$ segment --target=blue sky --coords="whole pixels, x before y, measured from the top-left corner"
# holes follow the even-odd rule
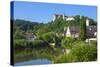
[[[18,1],[14,1],[14,4],[13,9],[14,7],[13,14],[14,12],[13,16],[14,14],[14,19],[22,19],[31,21],[36,22],[43,22],[47,23],[47,22],[52,20],[53,19],[53,15],[56,14],[65,14],[67,16],[75,16],[76,15],[87,16],[95,20],[97,20],[97,10],[96,6],[88,6],[78,5],[60,4],[45,3],[33,2],[28,2]]]

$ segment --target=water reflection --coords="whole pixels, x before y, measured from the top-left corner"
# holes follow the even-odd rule
[[[35,59],[31,60],[22,62],[19,62],[14,64],[15,66],[19,66],[30,65],[36,65],[47,64],[51,64],[53,63],[49,60],[47,59]]]

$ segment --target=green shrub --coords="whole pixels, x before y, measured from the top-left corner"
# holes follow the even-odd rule
[[[44,41],[49,42],[55,42],[53,41],[54,35],[54,33],[53,32],[50,32],[43,34],[42,37]]]
[[[62,39],[61,44],[62,47],[66,48],[67,47],[71,47],[73,42],[74,42],[74,39],[70,37],[65,37],[67,38]]]
[[[59,35],[60,36],[55,36],[55,45],[56,43],[55,47],[59,47],[57,48],[61,47],[61,42],[63,38],[63,36]]]
[[[31,48],[29,49],[33,48],[37,48],[44,47],[48,46],[48,43],[42,40],[36,40],[32,41],[22,40],[14,40],[14,49],[20,49]]]
[[[27,47],[27,45],[28,41],[23,39],[19,39],[21,40],[14,40],[14,47],[15,49],[19,49]]]
[[[97,45],[97,41],[90,41],[90,45],[91,44]]]
[[[96,45],[92,45],[91,43],[91,45],[87,45],[83,43],[75,45],[74,45],[71,51],[72,55],[77,57],[76,61],[78,62],[81,61],[81,62],[84,61],[95,61],[97,58],[97,49]]]
[[[77,41],[73,43],[75,45],[73,45],[70,53],[68,54],[63,55],[63,54],[58,56],[54,58],[54,63],[65,63],[74,62],[78,62],[91,61],[96,61],[97,59],[97,48],[96,44],[93,44],[89,45],[84,42],[80,41],[79,42]]]
[[[25,39],[24,35],[24,31],[20,30],[16,30],[13,34],[15,35],[13,35],[14,39]]]
[[[30,41],[28,45],[30,48],[35,48],[44,47],[48,46],[48,43],[42,40],[33,40],[35,41]]]
[[[36,36],[38,37],[34,40],[43,40],[42,36]]]

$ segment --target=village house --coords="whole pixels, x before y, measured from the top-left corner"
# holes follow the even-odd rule
[[[26,40],[32,41],[37,37],[32,33],[26,33],[25,36]]]
[[[80,28],[79,26],[67,26],[69,27],[65,27],[64,30],[64,36],[69,37],[75,38],[79,38]],[[93,40],[96,40],[97,32],[97,27],[95,26],[90,26],[89,23],[89,19],[86,19],[86,36],[88,39],[92,38],[96,38]]]
[[[64,36],[68,37],[77,38],[79,37],[80,27],[78,26],[69,26],[66,28],[65,26],[64,31]]]

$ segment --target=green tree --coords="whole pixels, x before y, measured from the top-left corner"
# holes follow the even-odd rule
[[[17,29],[13,36],[15,40],[16,39],[25,39],[24,32],[24,31]]]
[[[55,34],[53,33],[55,32],[49,32],[44,34],[43,33],[42,38],[43,40],[49,43],[51,42],[55,42],[53,40]]]
[[[80,20],[80,34],[79,37],[80,35],[80,40],[85,40],[86,38],[86,17],[82,16]]]
[[[77,57],[76,61],[78,62],[81,61],[81,62],[84,61],[93,61],[97,60],[97,49],[96,45],[93,44],[89,45],[85,45],[87,44],[80,42],[82,43],[74,45],[71,51],[71,53],[72,55]]]
[[[41,36],[50,31],[50,29],[49,28],[45,26],[46,27],[41,27],[41,28],[37,30],[36,34],[37,36]]]
[[[70,37],[67,37],[63,39],[62,38],[61,45],[63,48],[67,48],[65,47],[70,48],[71,47],[74,40],[74,39]]]
[[[23,39],[17,39],[15,40],[14,41],[14,49],[22,49],[23,47],[23,49],[27,47],[28,41]]]
[[[94,20],[90,18],[89,21],[90,19],[90,25],[92,25],[96,26],[97,24],[98,23]]]

